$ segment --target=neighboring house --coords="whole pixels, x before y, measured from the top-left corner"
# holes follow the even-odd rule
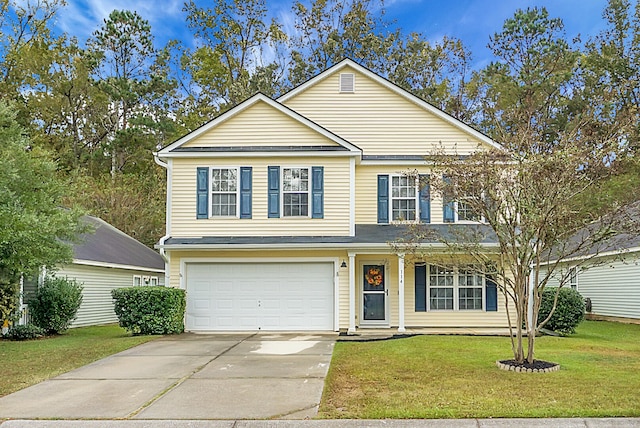
[[[576,289],[587,301],[587,318],[629,322],[640,322],[640,236],[617,235],[611,239],[612,243],[603,244],[596,250],[592,250],[581,256],[560,265],[554,278],[549,282],[549,286],[559,286],[560,278],[564,278],[564,286]]]
[[[254,330],[346,330],[351,333],[360,328],[394,328],[401,332],[408,327],[476,327],[499,328],[508,326],[503,295],[498,296],[495,283],[465,267],[470,260],[462,253],[456,263],[443,263],[443,245],[435,238],[420,243],[429,254],[422,260],[394,253],[388,243],[401,237],[408,222],[422,222],[438,234],[450,233],[449,227],[477,227],[472,213],[431,193],[404,173],[412,170],[423,176],[431,172],[423,156],[442,144],[446,151],[463,155],[481,148],[500,147],[495,141],[352,61],[346,59],[275,100],[259,93],[155,154],[157,162],[167,168],[167,232],[157,246],[167,259],[167,284],[187,290],[186,329],[191,331]],[[498,248],[489,238],[484,243],[489,250]]]
[[[45,274],[54,274],[59,277],[74,279],[83,285],[83,300],[72,327],[113,323],[118,321],[114,311],[114,305],[111,295],[111,289],[143,285],[164,285],[164,261],[158,253],[99,218],[86,216],[82,219],[87,222],[94,230],[81,236],[80,242],[73,246],[74,256],[73,262],[58,269],[54,272],[45,272],[37,279],[24,279],[23,284],[23,302],[27,302],[30,296],[35,290]]]

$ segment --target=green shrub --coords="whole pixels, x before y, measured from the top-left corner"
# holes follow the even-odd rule
[[[556,292],[559,292],[555,311],[548,322],[544,327],[562,334],[570,334],[575,333],[575,327],[584,320],[585,314],[585,307],[584,300],[578,291],[571,288],[564,287],[559,290],[556,288],[548,288],[544,290],[542,297],[538,320],[539,323],[546,319],[552,308]]]
[[[178,334],[184,332],[184,316],[186,305],[186,295],[184,290],[169,287],[147,286],[112,289],[112,296],[115,301],[115,312],[119,319],[119,325],[134,334]]]
[[[28,324],[24,325],[15,325],[9,329],[8,333],[5,336],[7,339],[19,341],[24,340],[29,340],[36,339],[42,337],[45,333],[43,329],[33,324]]]
[[[82,286],[74,280],[52,276],[45,278],[44,282],[37,290],[28,303],[32,323],[44,330],[46,334],[59,334],[65,331],[76,317],[77,312],[82,301]]]

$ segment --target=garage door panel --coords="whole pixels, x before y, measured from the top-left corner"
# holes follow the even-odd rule
[[[209,264],[199,263],[187,264],[186,280],[187,296],[187,330],[333,330],[334,292],[333,278],[334,272],[332,263],[291,263],[245,263]]]

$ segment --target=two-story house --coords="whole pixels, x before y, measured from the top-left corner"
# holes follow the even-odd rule
[[[458,155],[497,145],[495,141],[347,58],[274,101],[259,93],[155,154],[157,162],[167,169],[167,231],[158,246],[167,261],[167,284],[187,290],[186,329],[192,331],[285,330],[349,330],[371,327],[404,330],[408,327],[507,327],[503,297],[497,294],[495,283],[469,269],[464,253],[457,264],[442,265],[443,244],[435,240],[420,243],[427,255],[422,259],[394,252],[389,244],[402,235],[403,227],[396,224],[414,221],[445,233],[450,224],[470,224],[469,214],[430,192],[424,181],[405,175],[409,169],[425,175],[431,173],[423,156],[440,144]],[[496,248],[489,240],[486,248]]]

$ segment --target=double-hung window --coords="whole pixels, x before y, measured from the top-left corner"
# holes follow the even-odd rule
[[[417,198],[418,198],[416,178],[408,175],[401,176],[391,176],[391,212],[393,221],[416,221],[416,214]]]
[[[430,265],[429,270],[429,291],[430,309],[435,310],[454,310],[454,271],[452,267],[447,267],[434,265]]]
[[[481,221],[481,217],[476,211],[472,209],[469,203],[463,199],[457,202],[457,210],[456,208],[457,216],[457,221],[463,221],[476,222]]]
[[[283,216],[288,217],[292,217],[296,216],[305,217],[309,217],[309,188],[310,190],[309,168],[282,168],[282,179],[283,211]]]
[[[482,275],[470,268],[461,267],[458,271],[458,308],[461,310],[481,310],[482,308],[484,281],[484,275]]]
[[[233,217],[237,216],[238,196],[238,172],[237,168],[211,168],[211,217],[217,217],[226,216]]]
[[[482,310],[484,298],[483,291],[485,287],[485,275],[479,272],[471,266],[448,266],[430,265],[428,272],[428,306],[430,310]]]

